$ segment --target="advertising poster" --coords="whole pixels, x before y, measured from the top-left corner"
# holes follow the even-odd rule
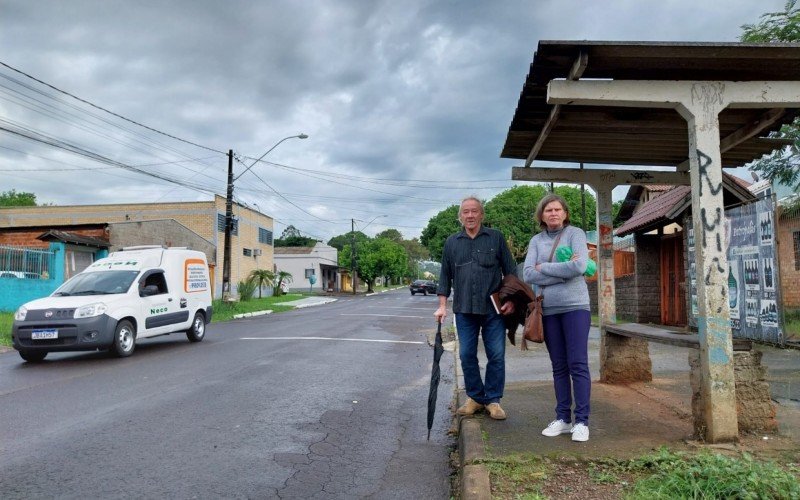
[[[758,340],[779,344],[783,343],[783,334],[780,328],[779,315],[780,296],[776,260],[774,217],[774,203],[770,198],[726,210],[724,244],[727,250],[729,268],[727,280],[731,327],[734,337]],[[694,247],[698,237],[690,225],[687,229],[687,244],[689,268],[691,314],[689,320],[690,325],[697,326],[697,294],[696,281],[698,273],[702,277],[702,270],[696,269]]]

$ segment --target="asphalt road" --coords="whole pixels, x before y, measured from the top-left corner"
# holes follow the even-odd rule
[[[452,353],[444,353],[436,419],[430,442],[426,441],[426,410],[432,352],[425,336],[433,331],[436,296],[413,296],[405,290],[368,297],[343,297],[333,304],[211,325],[203,342],[191,345],[181,333],[141,342],[131,358],[113,359],[102,353],[53,353],[41,364],[25,364],[14,351],[0,355],[0,497],[5,498],[382,498],[449,498],[450,414],[447,407],[453,392]]]

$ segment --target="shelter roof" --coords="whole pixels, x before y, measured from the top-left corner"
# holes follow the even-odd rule
[[[675,186],[665,193],[642,204],[639,209],[621,226],[615,230],[615,235],[622,237],[635,232],[648,231],[674,221],[687,208],[691,205],[691,186]],[[744,201],[756,201],[756,196],[739,183],[746,182],[733,175],[723,173],[724,198],[727,205]]]
[[[555,106],[546,103],[548,83],[552,80],[570,78],[615,80],[800,81],[800,44],[684,43],[662,42],[540,41],[520,96],[501,155],[505,158],[526,159],[541,136],[543,142],[535,157],[539,160],[653,166],[676,166],[686,160],[689,148],[686,122],[674,109],[638,108],[607,106],[561,106],[554,121],[549,118]],[[728,108],[719,114],[721,139],[770,119],[774,121],[757,135],[741,142],[722,153],[723,167],[740,166],[783,145],[784,141],[760,137],[792,121],[800,109],[765,109]]]

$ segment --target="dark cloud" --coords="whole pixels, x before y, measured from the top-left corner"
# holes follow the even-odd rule
[[[685,0],[592,2],[578,1],[378,1],[374,2],[286,1],[50,1],[4,0],[0,8],[4,21],[0,36],[4,62],[129,118],[198,144],[256,159],[283,137],[305,131],[311,139],[287,141],[269,155],[268,160],[307,171],[290,171],[268,163],[253,167],[254,172],[298,207],[291,205],[250,173],[237,182],[236,198],[277,218],[277,233],[288,223],[324,239],[350,230],[350,218],[366,221],[386,213],[369,226],[367,233],[397,226],[406,236],[417,236],[431,216],[470,193],[489,198],[510,184],[510,167],[518,163],[498,157],[538,40],[545,39],[673,40],[734,41],[743,23],[754,22],[762,12],[779,9],[783,1],[702,3]],[[128,164],[143,165],[204,157],[199,161],[146,168],[224,194],[226,157],[161,136],[93,109],[62,96],[56,102],[40,95],[44,111],[28,100],[20,104],[17,84],[0,78],[0,102],[0,116]],[[64,204],[207,199],[208,195],[100,164],[47,146],[1,134],[0,139],[0,188],[33,191],[41,201]],[[449,180],[457,189],[446,190],[385,183],[379,179]],[[3,69],[0,74],[33,84],[25,78]],[[54,168],[105,169],[54,172]]]

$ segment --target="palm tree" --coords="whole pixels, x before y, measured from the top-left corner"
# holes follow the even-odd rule
[[[259,294],[259,298],[263,297],[262,296],[262,286],[273,286],[275,278],[275,273],[272,271],[264,269],[254,269],[250,274],[248,279],[253,282],[258,286]]]
[[[275,295],[282,295],[282,285],[284,282],[288,284],[293,282],[293,277],[291,273],[284,271],[279,271],[277,274],[277,285],[275,291]]]

